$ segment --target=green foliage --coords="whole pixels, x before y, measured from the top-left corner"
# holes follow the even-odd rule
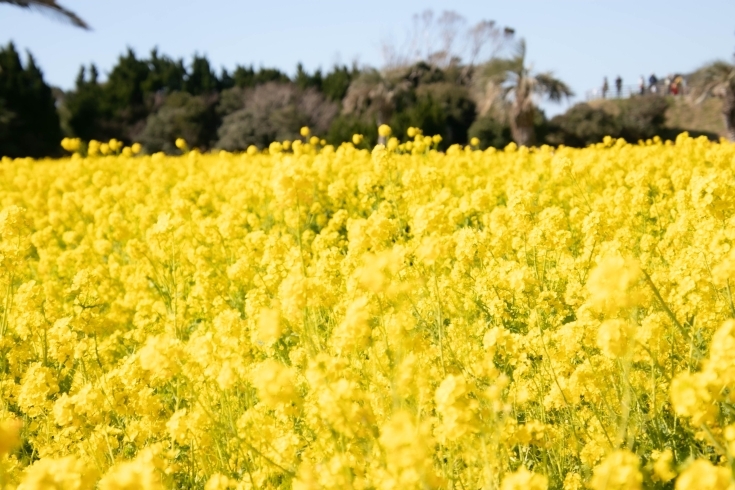
[[[500,118],[491,114],[487,114],[476,119],[470,127],[468,133],[469,138],[477,137],[480,141],[480,148],[486,148],[490,147],[503,148],[513,141],[509,125],[503,122]]]
[[[442,136],[441,148],[445,148],[453,144],[466,144],[468,140],[468,131],[476,117],[476,107],[465,87],[445,82],[417,86],[415,92],[415,101],[396,113],[391,120],[391,125],[396,135],[404,135],[409,127],[419,127],[428,135],[438,134]]]
[[[619,114],[621,129],[620,136],[624,138],[628,141],[636,141],[651,138],[662,133],[668,103],[665,98],[651,95],[636,97],[621,101],[620,106],[620,116]]]
[[[187,71],[182,60],[175,60],[167,56],[160,56],[157,49],[154,48],[147,63],[149,67],[149,73],[142,85],[143,93],[150,94],[162,91],[172,92],[184,90],[184,81],[187,75]]]
[[[308,88],[315,88],[320,91],[323,83],[323,77],[320,69],[317,69],[312,75],[305,71],[302,63],[298,63],[296,76],[294,80],[295,84],[301,89],[304,90]]]
[[[410,69],[404,74],[404,79],[410,82],[415,89],[422,85],[434,84],[447,81],[444,71],[437,67],[424,62],[419,62],[408,68]]]
[[[7,105],[4,99],[0,99],[0,141],[2,141],[8,136],[10,129],[10,122],[14,119],[15,115],[14,113],[7,109],[6,105]]]
[[[595,108],[585,103],[581,103],[574,106],[565,114],[554,117],[550,122],[550,132],[546,139],[549,144],[556,145],[562,144],[575,147],[584,147],[600,141],[606,136],[621,138],[633,142],[659,136],[672,136],[664,126],[666,113],[668,106],[666,99],[662,97],[650,95],[617,101],[614,106],[615,112],[601,108]]]
[[[121,139],[125,144],[144,140],[149,151],[173,151],[173,140],[184,136],[191,145],[203,148],[217,146],[238,151],[252,144],[262,147],[274,139],[292,139],[298,136],[298,129],[305,124],[334,144],[352,140],[353,133],[364,134],[366,145],[377,142],[377,125],[387,122],[396,136],[403,137],[410,126],[423,128],[425,134],[442,136],[441,148],[467,143],[470,137],[479,137],[482,146],[505,147],[511,138],[517,141],[586,146],[608,135],[634,141],[658,135],[669,138],[688,128],[665,128],[666,100],[662,97],[637,97],[598,108],[581,103],[547,123],[544,114],[535,107],[534,96],[558,100],[572,93],[568,87],[548,73],[531,73],[525,63],[525,46],[522,42],[514,58],[496,58],[482,65],[464,65],[456,61],[440,67],[435,63],[421,62],[385,71],[336,65],[327,72],[318,69],[311,74],[299,63],[293,80],[279,69],[238,66],[232,73],[223,68],[218,76],[206,56],[196,54],[188,66],[183,60],[170,58],[153,49],[147,58],[138,58],[130,48],[121,56],[104,81],[94,65],[80,69],[74,90],[66,93],[48,88],[31,57],[24,68],[12,44],[0,52],[0,153],[15,156],[40,156],[57,154],[62,133],[88,140]],[[707,73],[712,94],[731,81],[730,73],[716,64]],[[154,121],[163,127],[152,128]]]
[[[98,72],[95,65],[91,65],[88,78],[86,69],[81,66],[76,82],[76,90],[66,96],[64,106],[68,119],[68,126],[74,135],[86,141],[93,139],[104,140],[114,136],[115,128],[109,127],[112,120],[111,116],[104,105],[103,88],[98,82]]]
[[[584,102],[575,105],[564,114],[554,117],[550,122],[550,133],[547,137],[547,142],[554,145],[563,145],[575,147],[585,147],[591,144],[599,142],[606,136],[620,136],[621,126],[620,119],[601,109],[592,107]]]
[[[343,142],[351,141],[354,134],[362,134],[364,138],[362,145],[367,148],[372,147],[378,142],[378,135],[377,126],[373,121],[351,114],[341,114],[334,119],[331,124],[325,138],[329,144],[337,145]]]
[[[206,56],[201,56],[195,55],[193,59],[191,68],[185,80],[184,85],[185,91],[193,95],[199,95],[212,93],[220,90],[220,81],[212,69],[210,64]]]
[[[211,130],[217,127],[217,116],[215,112],[216,96],[208,95],[195,96],[185,92],[176,92],[167,96],[161,108],[154,114],[148,117],[145,127],[140,136],[140,140],[147,152],[163,151],[170,154],[179,152],[174,145],[176,138],[183,137],[191,147],[195,147],[205,150],[210,148],[216,134]]]
[[[286,74],[275,68],[261,68],[257,71],[251,66],[249,67],[237,66],[233,74],[234,86],[242,88],[249,87],[253,87],[270,82],[288,83],[290,80]]]
[[[335,65],[332,70],[324,76],[321,86],[321,90],[328,99],[335,102],[341,102],[346,95],[352,80],[360,73],[355,65],[351,70],[344,66],[339,66]]]
[[[309,126],[314,134],[321,135],[325,134],[338,111],[337,105],[327,100],[321,93],[314,89],[302,90],[294,84],[285,84],[272,82],[249,89],[234,88],[224,93],[218,111],[223,117],[218,133],[217,147],[228,150],[243,150],[252,144],[262,148],[277,140],[292,140],[298,138],[300,127]]]
[[[62,137],[58,115],[55,108],[55,101],[50,87],[44,82],[42,73],[35,63],[33,58],[29,53],[25,67],[21,62],[19,55],[12,42],[5,48],[0,50],[0,156],[21,157],[25,156],[38,157],[59,155],[59,142]]]

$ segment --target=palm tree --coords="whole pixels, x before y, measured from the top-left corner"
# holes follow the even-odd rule
[[[494,106],[499,104],[508,117],[514,141],[519,145],[529,146],[535,144],[534,120],[536,112],[536,105],[539,98],[544,98],[556,102],[574,95],[571,89],[562,81],[554,77],[552,72],[534,73],[526,63],[526,44],[522,38],[517,44],[515,54],[509,58],[497,58],[491,60],[476,70],[473,82],[480,112],[482,114],[486,113]]]
[[[722,112],[724,119],[728,136],[731,141],[735,141],[735,65],[722,61],[717,61],[699,70],[693,74],[690,80],[694,95],[697,96],[697,102],[702,102],[706,97],[713,96],[722,99]]]
[[[25,8],[32,9],[47,13],[58,17],[78,27],[89,30],[91,28],[84,21],[73,12],[70,11],[60,5],[54,0],[0,0],[0,3],[6,3]]]

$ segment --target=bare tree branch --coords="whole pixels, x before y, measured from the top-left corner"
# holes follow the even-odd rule
[[[482,21],[468,28],[466,19],[455,11],[445,11],[437,18],[432,10],[427,10],[413,16],[411,28],[407,30],[406,40],[401,46],[393,40],[384,40],[382,44],[382,52],[384,60],[384,68],[391,69],[410,65],[422,61],[442,68],[464,60],[467,69],[471,71],[477,62],[494,58],[504,49],[513,38],[515,31],[511,28],[498,26],[495,21]]]

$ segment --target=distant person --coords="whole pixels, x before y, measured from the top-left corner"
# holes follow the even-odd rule
[[[657,91],[658,79],[655,74],[652,73],[649,78],[649,89],[651,93],[655,94]]]
[[[683,94],[683,77],[680,75],[676,75],[672,84],[672,93],[675,95]]]
[[[618,75],[615,80],[615,83],[617,98],[621,98],[622,94],[622,90],[623,82],[622,77]]]
[[[605,99],[607,95],[608,89],[609,91],[609,86],[607,77],[604,77],[604,79],[602,89],[602,98]]]
[[[641,75],[639,81],[639,94],[644,96],[646,87],[645,79],[643,75]]]

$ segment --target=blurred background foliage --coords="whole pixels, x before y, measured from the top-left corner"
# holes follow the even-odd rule
[[[544,99],[559,103],[574,96],[568,86],[549,72],[532,72],[526,59],[526,43],[511,29],[486,20],[470,26],[456,13],[444,12],[439,18],[428,11],[415,19],[418,23],[410,49],[402,52],[394,46],[384,46],[385,64],[381,69],[356,65],[337,65],[310,73],[299,63],[293,75],[268,67],[238,66],[232,71],[215,69],[204,55],[195,54],[191,60],[173,59],[155,49],[143,58],[128,48],[104,79],[95,65],[81,66],[73,90],[66,91],[48,86],[29,52],[24,63],[13,44],[0,48],[0,156],[58,156],[60,139],[65,136],[102,141],[116,138],[127,144],[140,141],[147,152],[176,152],[173,142],[179,136],[203,151],[215,149],[242,150],[253,144],[263,149],[273,140],[296,140],[300,126],[308,126],[331,145],[351,140],[354,133],[362,134],[366,145],[378,142],[377,126],[388,123],[398,138],[403,140],[409,127],[421,127],[426,135],[442,135],[441,149],[478,137],[481,147],[504,147],[513,140],[520,145],[547,144],[581,147],[600,141],[606,135],[636,141],[658,136],[669,139],[684,130],[714,138],[726,135],[727,131],[713,131],[713,125],[681,127],[696,121],[680,116],[692,107],[709,107],[722,113],[728,131],[735,127],[735,87],[733,65],[721,62],[704,68],[690,77],[700,97],[695,101],[653,95],[576,104],[564,113],[548,120],[537,104]],[[702,104],[703,99],[721,101],[717,106]],[[434,39],[430,45],[420,45],[421,39]]]

